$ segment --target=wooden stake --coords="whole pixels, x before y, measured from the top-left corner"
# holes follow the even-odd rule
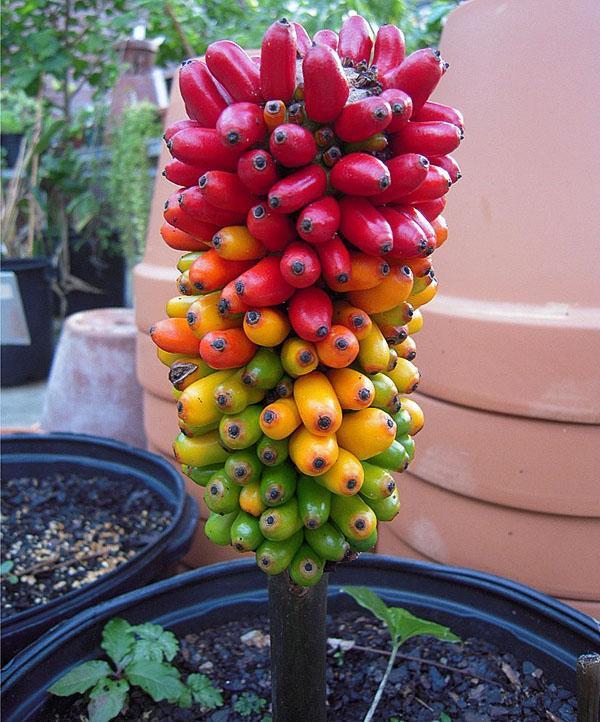
[[[579,656],[576,667],[577,685],[577,722],[599,722],[600,718],[600,654],[594,653]]]
[[[284,573],[269,578],[269,600],[273,722],[326,722],[326,641],[327,573],[315,587],[298,588],[291,584],[288,574]]]

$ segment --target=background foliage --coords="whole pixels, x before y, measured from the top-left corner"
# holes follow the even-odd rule
[[[131,11],[147,18],[151,35],[165,37],[160,53],[159,61],[181,61],[184,42],[197,54],[201,54],[212,41],[225,37],[230,38],[247,48],[258,48],[265,28],[277,17],[287,16],[303,24],[311,35],[319,29],[327,27],[337,31],[348,14],[353,12],[364,15],[369,21],[375,31],[380,24],[391,23],[400,26],[405,33],[409,50],[438,43],[443,19],[449,11],[458,4],[459,0],[434,0],[430,2],[411,0],[301,0],[290,2],[275,0],[209,0],[205,2],[177,0],[157,4],[155,0],[139,0]]]

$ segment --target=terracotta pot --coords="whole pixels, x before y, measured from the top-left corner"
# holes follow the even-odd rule
[[[600,354],[600,296],[597,273],[600,257],[594,213],[596,193],[587,170],[600,162],[600,145],[588,142],[597,132],[600,97],[587,94],[600,72],[596,41],[600,32],[600,7],[591,0],[572,5],[511,0],[481,0],[460,5],[448,19],[440,47],[451,67],[435,100],[459,104],[466,117],[466,139],[456,154],[465,176],[451,193],[448,206],[449,242],[433,257],[443,290],[424,311],[425,327],[417,337],[417,363],[424,373],[420,396],[427,422],[417,441],[417,456],[410,473],[399,477],[404,509],[395,522],[382,528],[379,551],[473,567],[512,577],[560,597],[590,613],[600,617],[600,565],[596,562],[600,541],[600,500],[595,449],[600,445],[600,387],[597,360]]]
[[[596,49],[600,32],[600,8],[595,0],[572,3],[541,3],[531,0],[481,0],[462,4],[448,17],[440,48],[450,67],[434,99],[459,106],[465,115],[466,137],[456,154],[465,175],[450,192],[446,216],[451,231],[448,243],[433,257],[440,280],[440,293],[424,313],[426,326],[417,339],[424,376],[421,391],[438,398],[503,413],[562,421],[600,423],[600,388],[597,359],[600,352],[600,287],[598,280],[600,249],[595,211],[598,193],[588,171],[600,164],[600,143],[596,143],[600,93],[590,93],[600,74],[600,57]]]
[[[66,431],[112,438],[140,447],[145,445],[142,423],[142,392],[135,373],[135,341],[136,331],[132,309],[120,308],[105,308],[77,313],[66,319],[50,373],[41,424],[44,431]]]

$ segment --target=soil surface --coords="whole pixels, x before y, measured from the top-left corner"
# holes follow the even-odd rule
[[[132,480],[115,481],[101,476],[85,477],[58,474],[39,478],[16,478],[2,481],[1,500],[2,528],[2,562],[11,561],[13,565],[9,573],[3,575],[1,583],[2,614],[5,619],[30,607],[40,605],[90,583],[125,562],[154,540],[171,523],[171,512],[165,509],[162,499]]]
[[[548,680],[543,671],[529,661],[516,659],[513,655],[480,639],[470,638],[454,645],[429,638],[411,639],[402,646],[374,719],[378,722],[521,722],[574,722],[576,718],[576,701],[573,695]],[[165,702],[157,704],[137,689],[131,693],[127,711],[117,717],[117,721],[183,722],[198,720],[209,722],[269,722],[270,689],[268,623],[264,616],[253,620],[238,621],[184,637],[174,663],[182,673],[182,680],[191,672],[204,672],[223,690],[224,706],[210,713],[197,706],[185,711]],[[329,722],[361,722],[366,714],[388,662],[389,636],[379,621],[362,613],[345,613],[327,621],[329,638],[353,641],[354,648],[343,651],[329,643],[327,677]],[[38,718],[39,722],[79,722],[86,719],[86,702],[80,697],[53,699]],[[248,699],[249,693],[261,710],[244,716],[234,709]]]

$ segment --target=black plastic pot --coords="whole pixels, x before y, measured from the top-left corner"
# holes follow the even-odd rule
[[[50,280],[50,262],[44,258],[33,258],[29,259],[2,259],[2,271],[13,271],[16,276],[32,345],[1,345],[1,386],[17,386],[27,381],[42,379],[47,376],[52,356],[53,335],[52,318],[52,304]]]
[[[463,636],[472,635],[492,641],[501,648],[541,666],[553,680],[574,691],[576,657],[600,646],[598,626],[591,618],[527,587],[498,577],[463,569],[365,554],[357,561],[339,568],[330,576],[329,612],[356,608],[350,597],[339,592],[341,585],[367,585],[390,603],[405,606],[418,614],[451,626],[453,630]],[[99,646],[101,631],[107,620],[120,615],[134,624],[149,621],[163,625],[182,635],[244,617],[250,618],[267,611],[266,579],[253,560],[249,559],[211,566],[171,578],[117,598],[86,611],[57,627],[14,659],[5,669],[2,703],[5,722],[31,722],[45,719],[43,707],[47,698],[45,690],[72,666],[103,654]]]
[[[125,305],[125,290],[127,266],[127,260],[120,254],[104,254],[101,259],[95,254],[89,244],[85,243],[81,245],[79,239],[74,238],[70,240],[70,274],[98,289],[101,293],[94,293],[78,290],[71,290],[66,297],[66,315],[92,309],[110,307],[121,307]]]
[[[2,148],[6,151],[5,162],[7,168],[13,168],[15,165],[18,157],[21,144],[23,137],[23,133],[0,133],[0,143]]]
[[[2,438],[2,479],[58,473],[99,474],[120,483],[125,479],[135,481],[142,487],[150,489],[164,500],[165,506],[172,514],[172,522],[154,541],[125,563],[86,586],[72,591],[39,607],[30,608],[3,621],[1,645],[3,662],[7,660],[56,624],[105,600],[158,579],[168,565],[183,556],[189,547],[198,519],[198,508],[196,502],[186,494],[182,478],[172,465],[157,455],[114,441],[86,435],[62,434],[6,436]]]

